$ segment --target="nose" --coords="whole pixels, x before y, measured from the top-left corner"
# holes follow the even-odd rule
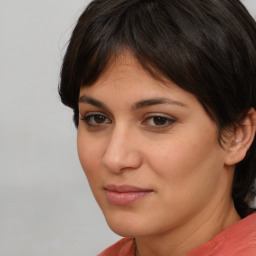
[[[116,173],[122,172],[126,170],[134,170],[140,167],[142,163],[142,155],[139,149],[139,143],[137,139],[137,142],[135,137],[131,130],[123,129],[115,129],[112,133],[110,138],[108,142],[102,159],[104,167],[109,171]]]

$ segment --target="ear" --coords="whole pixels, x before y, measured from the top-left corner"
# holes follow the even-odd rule
[[[234,165],[243,160],[254,139],[256,130],[256,112],[254,108],[251,108],[248,112],[241,125],[237,127],[230,139],[227,148],[227,153],[225,161],[225,164],[230,165]]]

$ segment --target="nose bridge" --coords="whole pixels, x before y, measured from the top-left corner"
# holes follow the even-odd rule
[[[136,140],[136,134],[134,130],[124,125],[116,125],[112,132],[106,147],[103,158],[103,164],[109,171],[114,172],[119,172],[126,169],[135,169],[139,167],[141,163],[141,156]]]

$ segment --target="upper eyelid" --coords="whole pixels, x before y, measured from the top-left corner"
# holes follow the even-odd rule
[[[111,120],[114,120],[114,118],[112,114],[106,110],[89,110],[81,108],[80,110],[79,108],[79,117],[82,117],[80,116],[84,117],[92,115],[102,115]]]
[[[107,119],[110,120],[111,124],[112,122],[112,120],[106,115],[101,112],[88,112],[84,114],[79,113],[79,119],[85,121],[87,122],[85,123],[87,123],[90,117],[97,116],[97,115],[102,116]]]
[[[160,117],[167,120],[165,121],[168,122],[170,126],[172,123],[176,123],[177,122],[177,118],[173,117],[175,116],[170,116],[169,114],[159,113],[148,113],[150,114],[146,114],[144,117],[142,124],[147,122],[147,121],[156,117]],[[168,126],[167,124],[166,126]]]
[[[98,111],[89,111],[83,114],[80,112],[79,111],[79,116],[82,117],[87,117],[97,115],[101,115],[109,119],[110,119],[105,113]]]
[[[177,118],[169,114],[162,113],[158,113],[154,112],[156,113],[149,113],[144,115],[145,118],[156,117],[162,117],[167,119],[176,120]]]
[[[88,112],[84,115],[87,116],[96,115],[100,115],[107,116],[103,113],[98,111],[91,111],[89,112]]]
[[[143,115],[143,118],[152,117],[161,117],[169,119],[175,119],[177,118],[169,114],[164,113],[152,112],[151,113],[147,113]],[[110,114],[107,114],[101,111],[89,111],[84,114],[82,114],[82,110],[80,113],[79,111],[79,116],[82,117],[84,117],[94,115],[101,115],[106,116],[104,117],[111,119],[109,118],[113,119]]]

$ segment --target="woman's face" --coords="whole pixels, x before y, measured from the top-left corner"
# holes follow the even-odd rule
[[[210,213],[214,212],[225,198],[230,198],[230,189],[232,177],[225,166],[226,151],[219,146],[216,125],[209,117],[196,97],[180,88],[170,81],[162,82],[157,81],[145,71],[131,55],[127,54],[120,57],[110,65],[106,72],[91,86],[82,88],[80,92],[79,108],[80,116],[77,141],[79,157],[93,193],[111,229],[122,236],[146,236],[168,232],[181,228],[191,222],[202,221],[207,218]]]

